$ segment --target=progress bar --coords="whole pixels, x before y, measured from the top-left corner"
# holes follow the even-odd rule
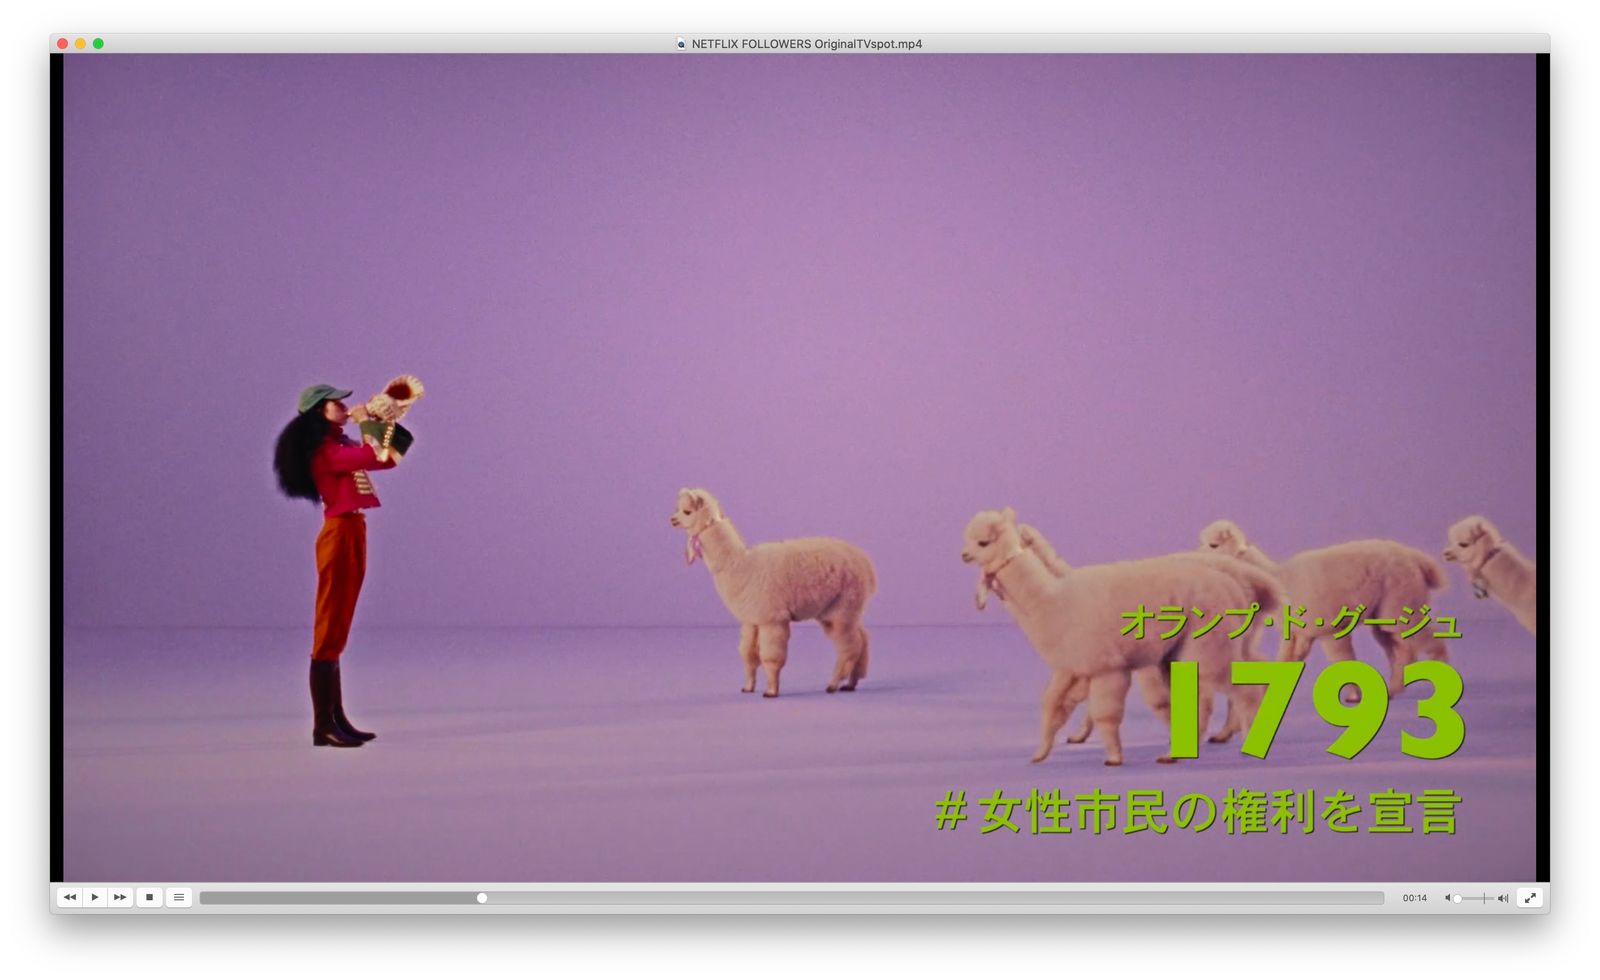
[[[1028,906],[1382,906],[1385,902],[1384,891],[1189,891],[959,892],[817,891],[795,892],[711,891],[688,892],[634,891],[430,891],[408,892],[353,891],[344,892],[207,890],[197,893],[200,906],[460,906],[465,905],[599,907],[622,906],[718,906],[741,905],[805,906],[809,905],[904,906],[1016,905]]]
[[[479,899],[480,892],[466,891],[427,891],[411,892],[389,891],[200,891],[198,904],[223,906],[368,905],[446,906],[483,904]]]

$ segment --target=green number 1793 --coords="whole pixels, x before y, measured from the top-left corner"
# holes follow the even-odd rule
[[[1363,662],[1353,660],[1332,662],[1317,675],[1312,700],[1323,721],[1343,730],[1328,748],[1329,753],[1353,759],[1375,739],[1387,716],[1390,702],[1383,678],[1375,668]],[[1425,759],[1443,759],[1458,751],[1465,738],[1463,719],[1455,709],[1464,691],[1459,672],[1441,661],[1417,661],[1406,666],[1403,677],[1406,688],[1418,681],[1430,683],[1432,691],[1416,703],[1417,718],[1433,722],[1433,733],[1422,737],[1403,729],[1400,748],[1405,755]],[[1232,684],[1264,687],[1242,747],[1243,754],[1265,759],[1304,671],[1304,662],[1239,661],[1232,664]],[[1198,755],[1198,664],[1181,660],[1171,664],[1171,757],[1192,758]],[[1348,685],[1360,693],[1353,703],[1341,701],[1341,691]]]

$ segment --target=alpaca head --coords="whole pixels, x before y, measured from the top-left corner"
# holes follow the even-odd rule
[[[1215,551],[1235,558],[1243,556],[1248,547],[1248,541],[1244,533],[1234,522],[1225,519],[1216,521],[1206,526],[1200,533],[1200,551]]]
[[[1460,563],[1470,568],[1476,568],[1489,558],[1491,552],[1501,545],[1501,536],[1495,526],[1484,517],[1475,515],[1456,522],[1448,530],[1448,545],[1442,553],[1445,560]]]
[[[677,493],[676,508],[669,519],[672,527],[684,529],[691,538],[698,535],[722,518],[722,511],[716,498],[703,488],[683,488]]]
[[[1001,561],[1020,552],[1023,547],[1014,509],[1007,507],[1000,511],[990,510],[981,511],[971,519],[964,531],[964,544],[960,559],[966,563],[977,562],[986,566],[990,563]]]

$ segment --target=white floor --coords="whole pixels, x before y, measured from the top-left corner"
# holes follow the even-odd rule
[[[1129,764],[1108,770],[1098,743],[1060,747],[1044,765],[1030,765],[1045,669],[1014,628],[874,628],[872,672],[856,694],[823,694],[833,654],[815,627],[797,628],[780,700],[741,694],[735,629],[449,631],[384,631],[359,625],[344,664],[346,702],[354,722],[379,731],[379,741],[356,751],[311,748],[305,631],[71,631],[67,632],[65,864],[72,881],[1097,881],[1512,881],[1534,876],[1535,768],[1534,643],[1513,621],[1464,621],[1453,659],[1465,678],[1466,745],[1453,758],[1428,763],[1401,755],[1399,734],[1414,698],[1395,703],[1380,737],[1354,761],[1325,753],[1337,732],[1317,719],[1304,683],[1267,761],[1241,756],[1237,740],[1178,766],[1155,766],[1167,734],[1135,696],[1124,731]],[[935,802],[951,790],[1025,797],[1032,788],[1078,793],[1162,789],[1170,800],[1196,790],[1220,801],[1229,789],[1353,792],[1453,789],[1462,797],[1455,836],[1329,832],[1229,836],[1222,830],[1032,836],[1019,806],[1020,833],[981,833],[982,807],[954,831],[935,829]]]

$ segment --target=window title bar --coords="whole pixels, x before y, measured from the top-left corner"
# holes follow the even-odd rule
[[[112,34],[90,32],[50,34],[48,47],[52,53],[92,55],[123,53],[406,53],[567,53],[755,54],[1020,53],[1075,53],[1222,54],[1226,53],[1533,54],[1550,52],[1550,35],[1473,33],[1409,34],[1355,33],[1337,34],[1234,33],[1168,34],[1101,33],[1097,34],[843,34],[798,32],[780,35],[719,33],[651,34],[490,34],[484,33],[428,34],[375,33],[371,34]]]

